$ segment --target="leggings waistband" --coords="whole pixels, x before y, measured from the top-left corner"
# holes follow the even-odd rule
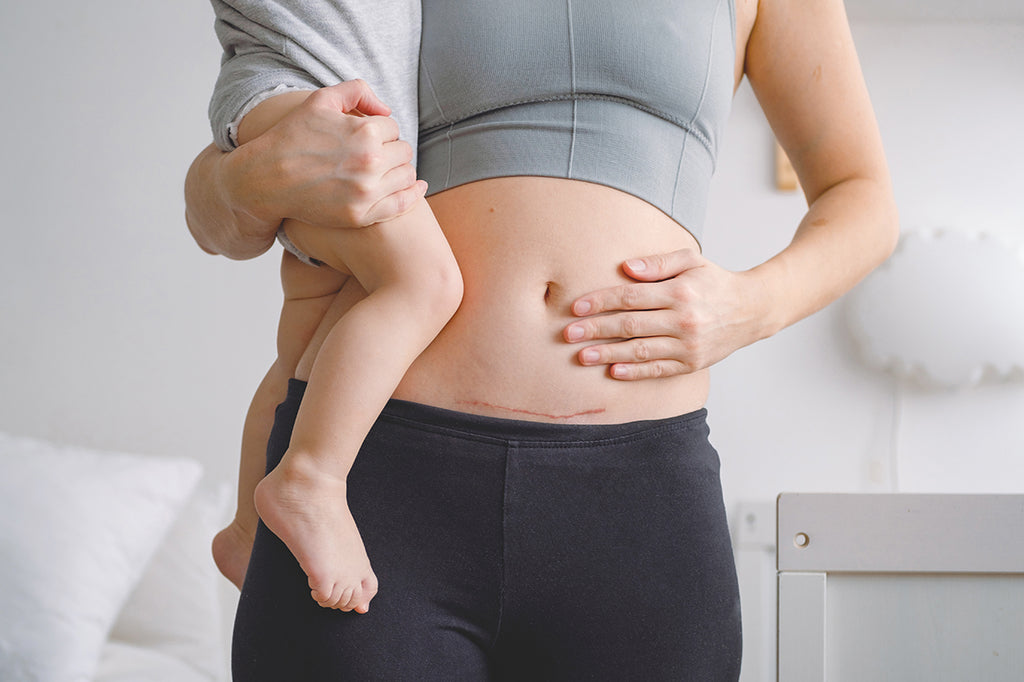
[[[435,433],[445,433],[458,437],[538,445],[545,443],[591,445],[595,443],[655,436],[663,433],[687,430],[706,430],[707,409],[701,408],[692,412],[667,418],[608,424],[565,424],[511,419],[466,413],[404,400],[390,399],[382,411],[379,419]],[[290,378],[288,389],[288,401],[301,401],[308,382]]]

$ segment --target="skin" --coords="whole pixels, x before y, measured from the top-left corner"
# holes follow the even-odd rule
[[[430,197],[430,204],[457,258],[465,280],[465,295],[459,312],[411,367],[395,392],[397,397],[469,412],[546,421],[613,422],[675,415],[698,408],[707,400],[708,368],[736,350],[771,335],[833,302],[890,254],[898,235],[898,220],[882,146],[840,0],[737,0],[736,86],[746,76],[800,180],[809,208],[787,247],[758,266],[742,272],[727,271],[701,255],[697,244],[669,218],[635,198],[605,187],[549,178],[497,178],[455,188]],[[210,218],[199,209],[211,204],[243,207],[234,213],[258,214],[240,168],[220,161],[200,167],[187,199],[196,207],[190,225],[202,245],[229,244],[225,256],[242,257],[267,245],[235,224]],[[268,142],[260,153],[275,159],[297,155]],[[283,205],[263,215],[273,226],[290,211]],[[340,205],[340,199],[317,193],[320,205]],[[210,198],[217,186],[230,187],[227,199]],[[286,140],[301,150],[307,142],[295,134]]]

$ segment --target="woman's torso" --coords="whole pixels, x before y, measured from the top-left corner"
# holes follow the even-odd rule
[[[569,308],[576,297],[597,289],[627,282],[619,267],[626,258],[697,247],[694,237],[658,210],[636,198],[604,186],[564,179],[518,177],[490,179],[458,187],[431,197],[430,203],[451,245],[464,277],[465,293],[461,307],[443,331],[410,368],[394,397],[466,412],[539,421],[612,423],[680,414],[701,407],[707,395],[707,372],[639,382],[624,382],[610,378],[607,367],[583,367],[575,357],[583,345],[566,343],[561,332],[573,318]]]
[[[691,411],[704,405],[708,390],[708,371],[672,377],[630,382],[611,379],[607,366],[584,367],[576,359],[583,345],[566,343],[562,329],[574,319],[569,307],[576,298],[591,291],[629,282],[620,265],[628,258],[699,247],[695,238],[670,216],[639,197],[598,183],[562,178],[516,176],[474,181],[435,193],[429,200],[461,267],[466,289],[462,306],[444,330],[410,368],[395,397],[466,412],[539,421],[609,423],[666,417]],[[734,58],[728,59],[726,78],[730,96],[742,76],[746,42],[756,14],[756,2],[737,0],[734,6]],[[424,59],[432,45],[431,1],[424,2]]]

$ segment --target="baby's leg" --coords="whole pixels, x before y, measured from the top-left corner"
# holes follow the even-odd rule
[[[257,486],[256,505],[265,524],[285,542],[307,574],[314,599],[322,605],[347,610],[365,611],[376,590],[376,581],[346,501],[346,476],[365,436],[409,366],[448,321],[461,301],[462,283],[452,252],[424,200],[414,210],[398,219],[359,230],[326,231],[296,225],[287,227],[291,240],[309,254],[333,267],[348,269],[369,294],[334,323],[317,354],[288,449],[280,465]]]
[[[289,375],[276,361],[267,373],[253,397],[243,427],[236,513],[230,524],[215,535],[212,544],[212,551],[215,562],[221,573],[241,590],[247,568],[258,520],[253,500],[254,489],[265,473],[265,452],[273,422],[275,406],[285,397]]]
[[[256,391],[246,416],[242,437],[236,514],[232,522],[215,536],[212,545],[214,560],[222,574],[240,589],[246,573],[258,519],[253,497],[257,485],[266,473],[266,449],[277,407],[285,398],[289,378],[308,378],[305,356],[308,346],[319,346],[327,332],[344,313],[366,295],[355,279],[341,275],[328,268],[314,269],[302,264],[292,254],[284,253],[280,275],[284,286],[284,301],[279,322],[277,358]]]

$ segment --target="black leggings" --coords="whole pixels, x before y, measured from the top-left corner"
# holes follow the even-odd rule
[[[709,443],[704,410],[670,419],[611,425],[556,425],[476,416],[400,401],[390,401],[366,440],[348,478],[348,501],[381,587],[366,615],[323,609],[312,601],[305,575],[284,545],[260,523],[236,617],[233,651],[234,682],[438,681],[539,680],[737,680],[741,643],[737,582],[720,488],[718,456]],[[279,406],[268,448],[268,471],[285,453],[305,384],[292,380],[286,401]]]

